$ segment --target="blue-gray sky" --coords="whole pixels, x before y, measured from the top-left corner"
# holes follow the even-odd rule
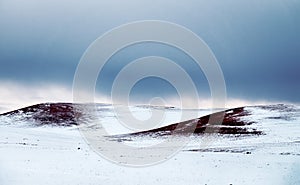
[[[207,43],[214,53],[223,71],[227,87],[228,97],[250,100],[281,101],[300,102],[300,9],[300,1],[296,0],[251,1],[241,0],[218,1],[198,0],[177,1],[169,0],[161,1],[155,0],[147,1],[136,0],[84,1],[68,0],[64,1],[52,0],[39,1],[35,0],[0,0],[0,81],[11,81],[23,84],[29,87],[34,84],[58,84],[71,87],[74,73],[80,58],[91,42],[114,27],[133,21],[144,20],[161,20],[173,22],[184,26],[196,33]],[[113,79],[122,66],[134,59],[145,56],[154,55],[167,57],[181,64],[189,73],[195,82],[202,96],[210,95],[205,76],[196,77],[202,72],[194,66],[190,58],[176,49],[161,44],[147,43],[146,44],[136,45],[124,49],[111,58],[104,72],[100,76],[105,83],[96,89],[103,93],[109,93]],[[134,87],[133,92],[137,97],[161,95],[166,96],[173,93],[174,89],[166,82],[154,78],[145,80]]]

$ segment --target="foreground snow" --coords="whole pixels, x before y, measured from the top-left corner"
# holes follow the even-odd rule
[[[226,135],[216,134],[191,136],[191,142],[181,151],[167,161],[155,165],[139,168],[122,166],[108,161],[95,153],[86,143],[75,126],[65,127],[55,127],[47,125],[36,127],[33,123],[14,117],[0,116],[0,184],[7,185],[26,184],[30,185],[49,184],[111,184],[300,184],[299,174],[300,170],[300,114],[299,107],[283,105],[279,108],[265,107],[250,107],[244,108],[252,114],[242,117],[246,121],[252,121],[256,123],[249,126],[264,132],[264,135]],[[130,132],[121,126],[114,125],[116,121],[109,106],[102,104],[102,118],[105,128],[112,134],[122,134]],[[178,109],[168,109],[165,121],[161,126],[178,121]],[[134,107],[133,109],[137,115],[146,117],[149,108],[141,107]],[[213,141],[204,148],[199,146],[203,140]],[[198,110],[200,116],[207,114],[209,110]],[[136,140],[124,141],[128,144],[133,144],[142,138],[136,138]],[[151,140],[158,140],[161,138],[147,138]]]

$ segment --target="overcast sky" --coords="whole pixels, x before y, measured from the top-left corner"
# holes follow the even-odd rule
[[[2,88],[1,100],[2,102],[17,91],[15,86],[21,85],[23,89],[38,88],[54,87],[56,85],[68,89],[72,88],[72,82],[76,67],[83,53],[92,42],[104,33],[115,27],[132,21],[145,20],[161,20],[173,22],[186,27],[194,32],[204,40],[214,53],[223,71],[227,87],[228,97],[234,99],[243,99],[249,101],[300,102],[300,0],[281,0],[263,1],[259,0],[247,1],[236,0],[226,1],[206,1],[192,0],[182,1],[166,0],[162,1],[120,0],[95,1],[57,0],[0,0],[0,91]],[[132,46],[124,49],[111,58],[100,78],[106,83],[97,86],[97,91],[105,95],[109,94],[112,82],[118,72],[124,65],[137,58],[152,55],[163,56],[171,59],[184,67],[195,82],[201,96],[209,98],[209,89],[205,77],[189,57],[174,48],[160,44],[148,43]],[[135,86],[132,92],[137,99],[154,96],[174,96],[174,89],[168,82],[153,78],[142,81]],[[41,94],[40,89],[38,97],[47,97]],[[47,101],[47,99],[40,98],[39,101]],[[61,96],[60,101],[64,100]],[[70,101],[69,97],[66,101]]]

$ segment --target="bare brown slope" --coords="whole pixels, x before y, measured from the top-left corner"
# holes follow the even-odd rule
[[[183,134],[190,133],[192,127],[193,129],[193,133],[199,134],[204,133],[208,133],[231,134],[236,134],[240,135],[244,134],[257,135],[263,134],[264,133],[253,128],[247,128],[246,126],[255,123],[253,122],[247,122],[242,120],[242,117],[251,114],[246,111],[244,107],[240,107],[238,108],[228,109],[228,110],[215,113],[195,119],[190,120],[178,123],[176,123],[166,126],[150,130],[138,132],[127,135],[127,136],[132,135],[132,136],[139,135],[150,135],[155,134],[156,136],[160,135],[179,134]],[[222,120],[222,116],[224,121],[220,122],[214,122],[213,120]],[[209,122],[210,115],[214,117],[214,119]]]
[[[76,111],[75,106],[74,104],[70,103],[41,103],[43,104],[38,104],[12,111],[2,114],[0,114],[0,116],[17,117],[21,120],[26,121],[32,120],[36,125],[44,125],[63,126],[67,126],[78,125],[77,121],[76,123],[76,118],[82,115],[80,112]]]

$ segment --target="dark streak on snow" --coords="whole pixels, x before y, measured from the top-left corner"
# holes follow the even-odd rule
[[[243,106],[239,108],[229,109],[225,111],[215,113],[195,119],[173,124],[166,126],[150,130],[138,132],[129,134],[114,136],[119,138],[131,136],[151,135],[156,137],[164,135],[179,134],[186,134],[191,132],[191,128],[195,128],[193,132],[194,134],[213,133],[225,134],[244,135],[260,135],[264,133],[254,128],[247,128],[246,126],[253,124],[255,122],[247,122],[242,120],[241,117],[251,114],[245,110]],[[222,120],[222,116],[224,121],[220,122],[214,122],[214,120]],[[208,121],[211,115],[215,119]]]

